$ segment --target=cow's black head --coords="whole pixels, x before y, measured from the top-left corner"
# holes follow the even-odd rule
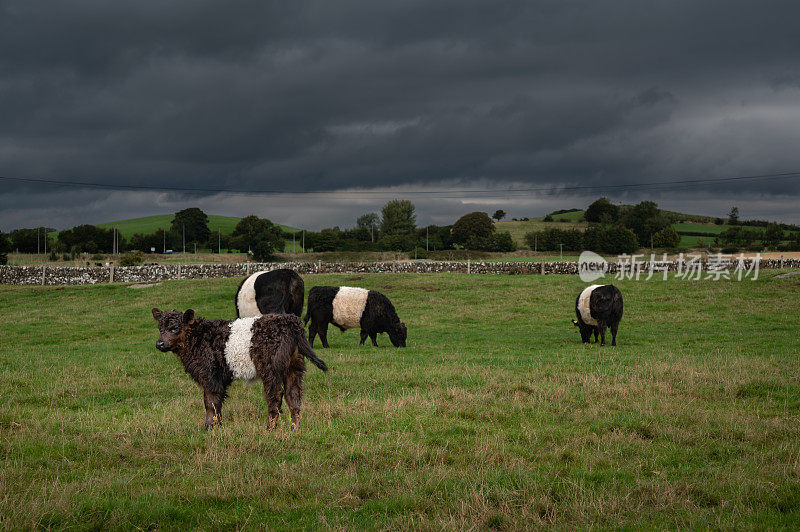
[[[406,347],[407,329],[404,323],[400,322],[395,324],[394,324],[388,329],[387,333],[392,343],[395,347]]]
[[[179,350],[183,347],[188,331],[194,323],[194,311],[190,309],[183,313],[176,311],[162,311],[157,308],[153,308],[152,313],[155,320],[157,321],[160,335],[156,343],[156,348],[163,352]]]

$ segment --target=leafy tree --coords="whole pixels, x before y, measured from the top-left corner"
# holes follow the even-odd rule
[[[613,204],[607,199],[607,198],[603,197],[597,200],[587,207],[584,217],[587,222],[610,224],[616,223],[619,218],[619,207]]]
[[[620,254],[625,253],[630,254],[635,252],[639,246],[636,234],[629,229],[620,225],[606,229],[604,237],[604,242],[602,250],[607,253]]]
[[[770,223],[767,227],[764,232],[764,238],[763,236],[764,244],[768,247],[773,248],[777,246],[783,238],[783,231],[778,223]]]
[[[156,253],[160,253],[167,249],[178,249],[182,242],[182,235],[171,231],[165,231],[162,229],[158,229],[154,233],[148,234],[137,233],[132,236],[126,247],[132,250],[139,250],[146,253],[150,253],[154,248]]]
[[[6,265],[8,260],[7,254],[11,249],[11,244],[7,234],[0,232],[0,265]]]
[[[381,222],[379,215],[376,213],[367,213],[357,218],[356,222],[357,228],[367,231],[370,240],[373,242],[375,230],[380,228]]]
[[[499,221],[507,216],[504,210],[500,209],[499,208],[492,216],[492,218],[498,221]]]
[[[328,228],[324,229],[318,234],[313,247],[314,251],[334,251],[339,248],[341,236],[341,232],[338,227],[333,228]]]
[[[630,229],[636,234],[638,242],[644,244],[649,244],[652,235],[670,225],[666,217],[662,215],[658,208],[656,203],[651,201],[643,201],[627,211],[622,218],[624,226]]]
[[[171,223],[172,230],[182,235],[185,233],[186,241],[195,242],[204,242],[208,241],[210,234],[210,230],[208,227],[208,217],[200,208],[189,208],[177,212]]]
[[[11,241],[12,249],[24,253],[37,253],[37,251],[43,251],[45,246],[45,237],[47,232],[46,228],[39,228],[29,229],[27,228],[12,230],[9,236]],[[51,244],[48,238],[47,248],[51,249]]]
[[[556,228],[552,228],[541,231],[528,232],[525,236],[525,241],[532,250],[535,246],[538,250],[545,251],[560,251],[563,244],[563,250],[568,251],[578,251],[582,249],[583,245],[583,236],[581,231],[574,229],[564,230]]]
[[[553,222],[554,220],[553,216],[551,214],[547,214],[543,219],[544,222]],[[528,219],[524,220],[527,221],[527,220]]]
[[[60,232],[57,239],[57,246],[61,252],[67,251],[95,253],[100,252],[112,252],[114,245],[114,230],[110,229],[103,229],[93,225],[83,224]],[[120,242],[122,248],[123,242]]]
[[[452,228],[453,241],[464,246],[470,239],[479,238],[489,238],[494,232],[494,225],[486,212],[473,212],[463,216],[456,221]]]
[[[680,242],[680,237],[672,226],[668,226],[653,234],[653,243],[654,247],[663,248],[673,248],[678,246]]]
[[[739,212],[738,207],[734,206],[733,206],[730,211],[728,215],[728,224],[731,225],[737,225],[739,221]]]
[[[416,218],[414,205],[408,200],[392,200],[385,205],[382,210],[381,231],[382,235],[409,235],[414,233]]]
[[[248,215],[240,220],[235,227],[232,233],[236,248],[243,251],[252,250],[261,238],[262,233],[269,231],[273,226],[272,222],[266,219],[262,219],[254,215]]]
[[[381,236],[379,243],[382,248],[387,251],[408,251],[413,250],[416,244],[416,234],[395,234],[393,235],[385,235]]]

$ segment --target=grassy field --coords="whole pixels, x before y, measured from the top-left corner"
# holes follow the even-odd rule
[[[150,234],[160,229],[169,229],[175,214],[169,214],[167,215],[158,215],[112,222],[96,224],[98,227],[109,229],[116,226],[124,238],[129,238],[136,233]],[[212,215],[208,215],[208,226],[212,233],[216,233],[218,229],[224,234],[231,234],[241,218],[237,217],[232,217]],[[287,231],[298,230],[295,228],[278,224],[281,228]]]
[[[526,233],[534,231],[541,231],[547,229],[554,228],[566,230],[573,229],[584,230],[588,225],[584,222],[561,222],[557,221],[551,222],[546,222],[536,219],[532,219],[527,221],[503,221],[494,223],[496,230],[500,232],[510,232],[512,239],[517,245],[527,249],[528,247],[524,239]],[[553,217],[557,220],[561,215]],[[568,214],[576,214],[574,213],[565,213]]]
[[[316,350],[332,369],[327,375],[310,366],[306,381],[302,432],[293,434],[284,418],[276,431],[267,431],[267,410],[260,386],[233,385],[223,413],[224,426],[203,432],[202,396],[172,353],[162,354],[153,347],[158,334],[149,308],[193,308],[207,318],[231,318],[237,279],[169,282],[140,290],[118,285],[60,288],[0,286],[0,311],[6,319],[0,339],[0,528],[216,528],[518,529],[539,526],[558,528],[796,528],[800,523],[800,361],[794,314],[800,276],[737,282],[617,282],[627,302],[616,348],[582,344],[570,321],[581,282],[572,276],[387,275],[305,275],[306,286],[346,284],[376,289],[390,296],[409,329],[408,348],[397,350],[381,334],[378,348],[358,346],[358,331],[329,332],[331,350]]]

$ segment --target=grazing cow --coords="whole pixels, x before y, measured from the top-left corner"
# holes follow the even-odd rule
[[[304,336],[305,331],[298,317],[284,314],[272,314],[229,321],[195,318],[194,311],[190,309],[183,313],[176,311],[163,311],[153,307],[152,313],[157,322],[160,335],[155,347],[163,352],[173,351],[181,361],[185,370],[203,389],[206,414],[205,427],[209,428],[221,421],[221,410],[228,386],[236,379],[250,381],[260,378],[263,383],[269,414],[269,428],[275,428],[284,396],[291,413],[291,428],[299,429],[305,357],[322,370],[327,371],[325,363],[317,357]]]
[[[577,298],[575,307],[577,320],[573,320],[573,324],[579,328],[583,342],[588,344],[593,332],[596,341],[599,333],[601,341],[601,346],[605,345],[605,328],[609,326],[612,334],[612,346],[616,346],[616,335],[623,312],[623,300],[620,290],[612,285],[591,285],[583,290]]]
[[[294,271],[290,269],[279,269],[268,272],[264,271],[256,272],[243,280],[240,284],[236,294],[235,303],[238,318],[249,317],[272,313],[283,313],[301,316],[304,302],[304,283],[301,277]]]
[[[400,321],[393,306],[387,297],[376,291],[361,288],[347,287],[315,286],[309,292],[307,312],[303,320],[305,324],[311,319],[309,330],[309,343],[313,346],[314,337],[318,333],[324,348],[328,348],[327,335],[328,324],[331,323],[343,331],[350,328],[361,327],[360,344],[363,345],[368,335],[371,338],[373,345],[377,347],[377,334],[386,332],[395,347],[406,347],[407,330],[405,324]]]

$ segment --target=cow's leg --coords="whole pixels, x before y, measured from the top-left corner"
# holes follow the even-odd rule
[[[619,323],[620,322],[616,321],[610,325],[610,329],[612,334],[612,346],[616,346],[616,336],[618,328]]]
[[[601,342],[601,346],[605,346],[605,331],[606,327],[605,323],[598,323],[598,328],[600,332]]]
[[[373,346],[378,347],[377,340],[377,333],[373,332],[371,332],[370,331],[369,336],[372,342]]]
[[[360,333],[360,344],[358,345],[364,345],[365,341],[368,336],[368,334],[363,328]]]
[[[302,401],[303,370],[292,366],[285,382],[285,398],[291,414],[291,423],[292,429],[299,430],[300,422],[300,413]]]
[[[309,329],[308,337],[310,346],[313,347],[313,345],[314,339],[317,333],[316,322],[312,319]]]
[[[328,322],[321,322],[318,328],[318,333],[322,342],[323,348],[328,348],[330,347],[327,340]]]
[[[593,327],[594,337],[595,343],[599,342],[598,341],[598,329],[597,327]],[[591,337],[591,333],[590,331],[590,335]]]
[[[221,411],[224,398],[224,392],[220,393],[215,393],[204,388],[204,401],[206,413],[205,425],[206,429],[210,428],[217,424],[221,423]]]
[[[284,391],[283,390],[282,383],[272,375],[271,375],[263,379],[265,398],[268,404],[268,429],[274,429],[277,425],[278,418],[281,410],[281,403]]]

